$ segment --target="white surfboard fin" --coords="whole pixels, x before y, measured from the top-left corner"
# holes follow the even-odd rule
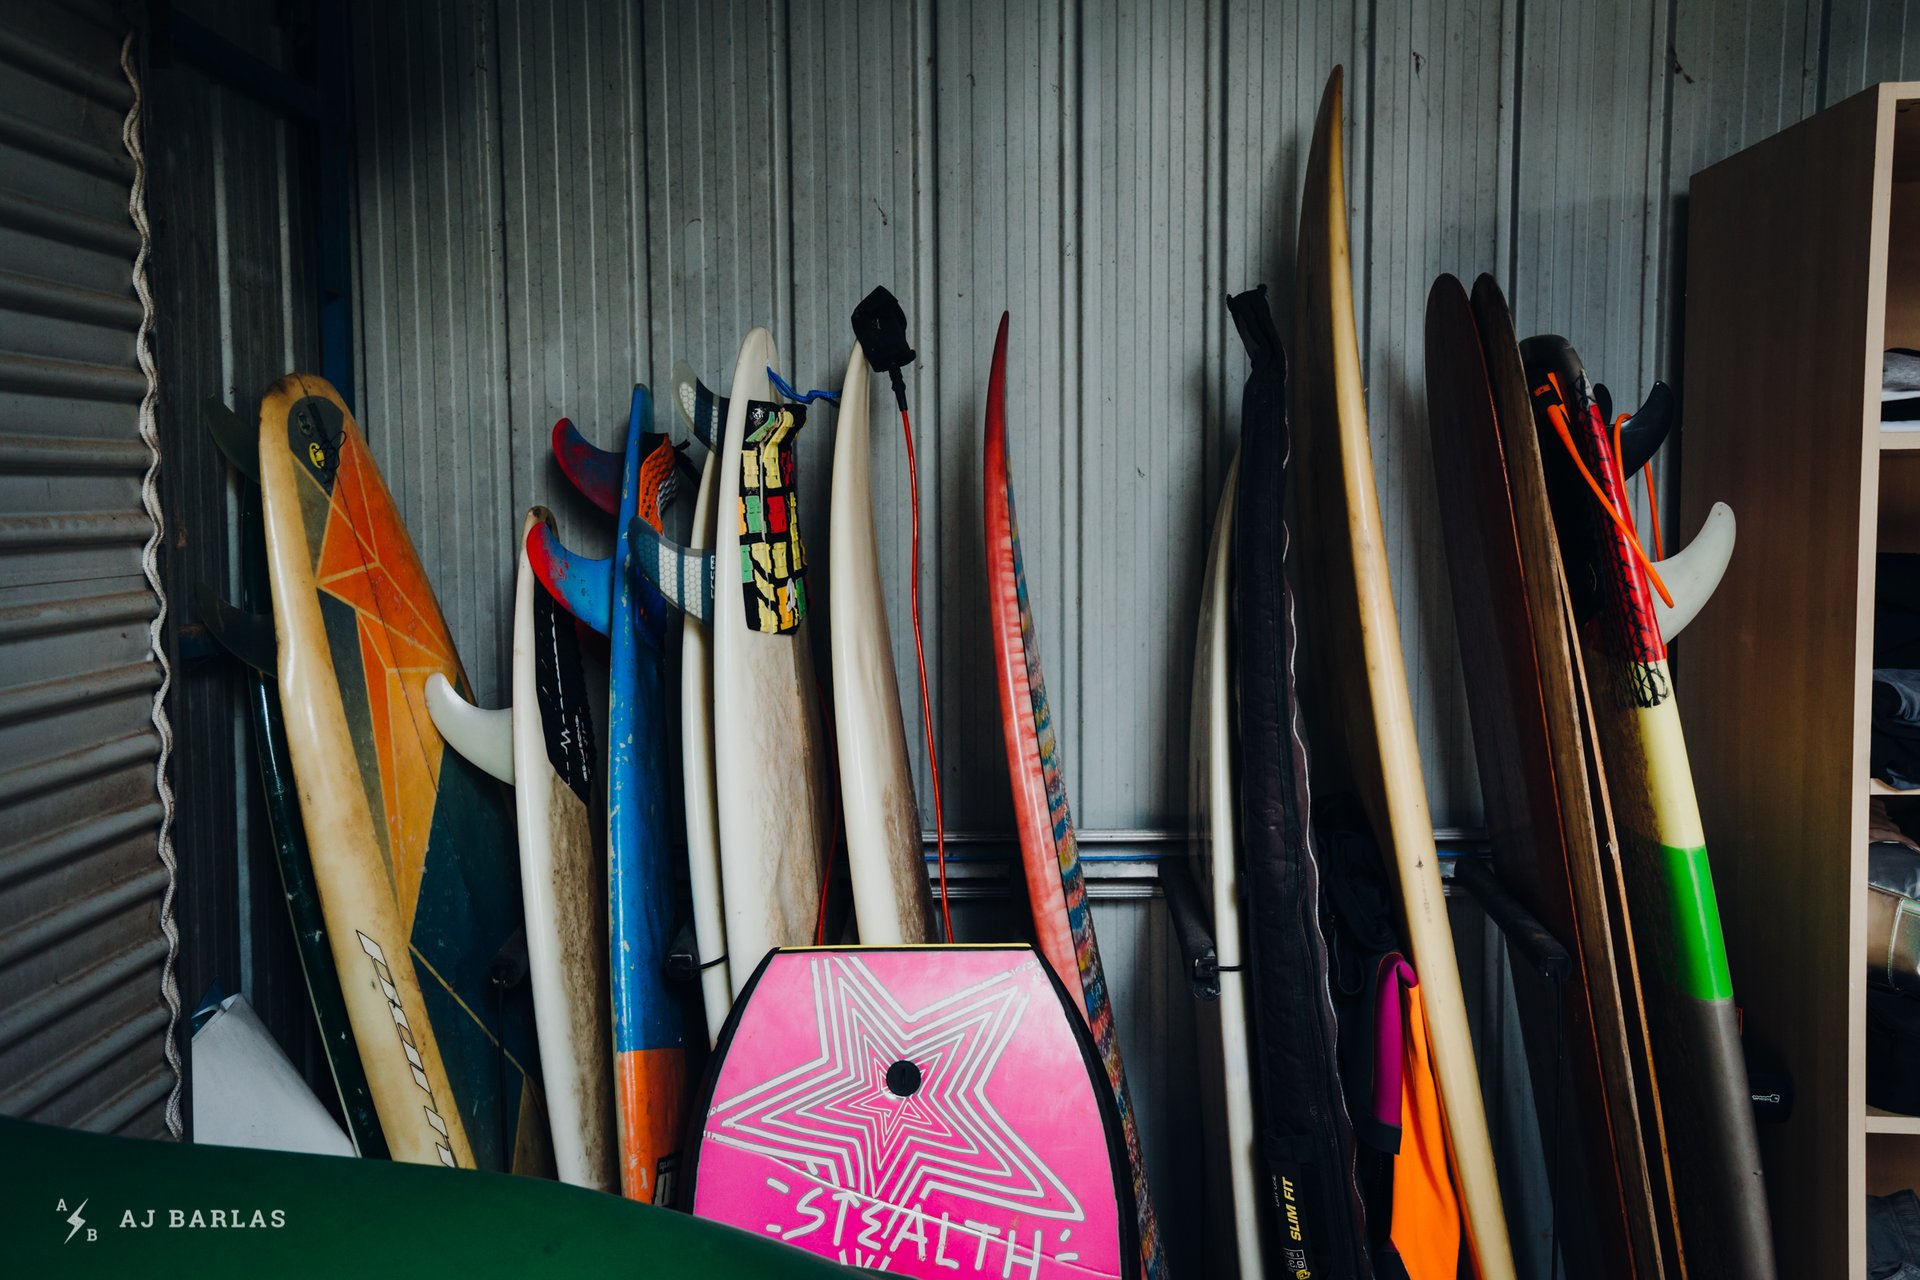
[[[711,550],[696,550],[671,542],[641,519],[635,518],[629,527],[632,560],[668,601],[683,612],[703,622],[712,617],[715,582],[715,553]]]
[[[1688,546],[1655,566],[1675,601],[1670,609],[1656,594],[1654,606],[1663,642],[1669,643],[1698,615],[1723,578],[1735,545],[1736,523],[1734,513],[1726,503],[1716,502],[1699,532]]]
[[[446,741],[459,755],[502,782],[512,786],[515,781],[512,734],[512,712],[510,708],[490,710],[480,708],[469,702],[456,691],[443,673],[435,672],[429,678],[425,690],[429,713],[436,727]]]

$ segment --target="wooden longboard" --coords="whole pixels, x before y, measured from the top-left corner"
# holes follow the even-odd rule
[[[529,962],[545,1090],[558,1174],[565,1182],[609,1192],[618,1191],[608,989],[607,876],[592,801],[599,760],[575,623],[536,579],[525,545],[536,528],[552,528],[552,515],[543,507],[529,509],[517,544],[511,677],[513,705],[504,712],[482,711],[460,697],[441,676],[430,680],[427,699],[436,725],[453,749],[514,787]]]
[[[754,587],[742,550],[749,512],[743,487],[743,454],[753,451],[761,462],[773,457],[767,439],[749,443],[750,419],[776,408],[768,371],[778,360],[770,333],[755,327],[744,340],[734,370],[719,469],[719,513],[712,625],[714,732],[720,842],[730,970],[742,984],[772,948],[813,943],[819,909],[822,867],[828,840],[825,758],[806,620],[781,635],[762,632],[750,621],[744,590]]]
[[[585,558],[567,549],[544,522],[529,528],[525,544],[528,560],[539,581],[568,611],[610,638],[606,826],[611,1022],[620,1186],[625,1196],[661,1204],[671,1197],[688,1089],[683,1013],[666,974],[675,907],[666,760],[668,745],[664,680],[669,607],[651,581],[632,571],[632,542],[637,527],[659,531],[662,493],[670,493],[675,454],[664,437],[648,434],[652,400],[646,386],[633,387],[625,445],[620,452],[595,450],[565,419],[555,425],[555,456],[576,459],[568,474],[618,476],[617,498],[599,504],[614,507],[614,554],[608,559]],[[606,485],[590,480],[582,492],[607,499]]]
[[[834,535],[829,550],[831,665],[842,806],[847,832],[849,870],[860,942],[865,945],[894,945],[929,941],[931,903],[878,559],[871,488],[869,366],[858,341],[849,359],[836,426],[829,523]]]
[[[1003,730],[1022,858],[1040,952],[1085,1013],[1118,1107],[1133,1178],[1142,1265],[1149,1280],[1160,1280],[1165,1263],[1080,864],[1029,606],[1007,457],[1005,402],[1008,317],[1003,313],[994,349],[987,396],[983,474],[988,589]]]
[[[1655,1146],[1650,1170],[1622,981],[1637,989],[1631,955],[1614,952],[1614,916],[1624,912],[1601,868],[1614,851],[1601,843],[1587,780],[1572,645],[1561,604],[1561,567],[1547,508],[1538,445],[1504,300],[1491,280],[1482,276],[1473,302],[1457,278],[1443,274],[1430,292],[1426,316],[1426,381],[1434,459],[1457,629],[1494,859],[1503,885],[1575,955],[1575,970],[1557,989],[1516,963],[1535,1093],[1544,1115],[1561,1091],[1563,1055],[1572,1071],[1575,1159],[1555,1162],[1562,1222],[1571,1225],[1591,1214],[1592,1240],[1573,1232],[1563,1255],[1570,1274],[1598,1277],[1663,1276],[1662,1224],[1672,1216],[1655,1205],[1655,1185],[1666,1200],[1664,1154]],[[1517,401],[1521,419],[1501,418],[1496,398],[1512,413]],[[1550,1147],[1567,1139],[1547,1134]]]
[[[1209,909],[1219,971],[1217,1000],[1196,1002],[1203,1069],[1200,1085],[1207,1136],[1209,1228],[1204,1251],[1209,1273],[1255,1280],[1265,1274],[1261,1245],[1260,1194],[1256,1171],[1257,1134],[1252,1088],[1246,976],[1243,966],[1234,769],[1234,695],[1230,639],[1233,538],[1238,457],[1227,469],[1209,545],[1197,630],[1190,738],[1190,849],[1205,908]]]
[[[1651,584],[1631,541],[1605,513],[1560,437],[1560,427],[1616,512],[1628,511],[1624,477],[1577,353],[1561,338],[1540,336],[1521,345],[1560,551],[1567,568],[1573,612],[1591,692],[1591,706],[1611,798],[1661,1096],[1688,1275],[1770,1280],[1775,1271],[1768,1207],[1732,990],[1701,823]]]
[[[321,378],[293,373],[269,389],[260,410],[259,453],[282,707],[306,836],[350,1020],[391,1154],[406,1161],[533,1172],[551,1169],[544,1105],[538,1090],[531,987],[513,976],[522,913],[511,817],[496,784],[446,748],[426,709],[424,685],[435,672],[466,689],[457,654],[414,548],[357,425],[332,387]]]
[[[1317,792],[1354,794],[1398,871],[1407,933],[1427,1012],[1436,1075],[1452,1144],[1468,1237],[1485,1280],[1510,1280],[1515,1272],[1443,891],[1395,615],[1371,456],[1363,381],[1354,324],[1342,134],[1342,71],[1335,68],[1321,102],[1304,184],[1296,268],[1294,416],[1301,514],[1303,661],[1322,687],[1312,734]]]

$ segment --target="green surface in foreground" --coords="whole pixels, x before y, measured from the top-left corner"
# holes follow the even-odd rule
[[[469,1280],[493,1277],[760,1277],[797,1280],[846,1276],[846,1270],[800,1251],[678,1213],[543,1180],[384,1162],[110,1138],[0,1118],[0,1238],[7,1242],[0,1275],[145,1277],[430,1276]]]
[[[1705,847],[1677,848],[1662,844],[1661,850],[1668,874],[1669,903],[1672,914],[1681,989],[1693,997],[1704,1000],[1731,999],[1732,990],[1719,913]]]

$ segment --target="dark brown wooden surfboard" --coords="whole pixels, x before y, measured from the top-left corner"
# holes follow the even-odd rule
[[[1614,927],[1625,907],[1603,865],[1612,855],[1604,812],[1596,814],[1577,660],[1565,613],[1560,566],[1526,389],[1504,301],[1490,278],[1482,277],[1473,300],[1450,274],[1435,281],[1426,313],[1426,381],[1435,468],[1463,668],[1496,868],[1503,883],[1576,957],[1575,971],[1558,990],[1521,964],[1514,966],[1529,1060],[1543,1118],[1563,1114],[1562,1132],[1546,1134],[1553,1169],[1567,1266],[1576,1277],[1661,1276],[1666,1255],[1656,1192],[1658,1147],[1649,1160],[1630,1020],[1638,1023],[1638,1002],[1624,995]]]

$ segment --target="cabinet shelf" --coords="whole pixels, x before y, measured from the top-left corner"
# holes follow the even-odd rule
[[[1867,827],[1861,797],[1919,796],[1846,772],[1868,747],[1873,624],[1875,556],[1881,551],[1920,551],[1920,431],[1882,425],[1874,378],[1887,347],[1920,347],[1920,109],[1920,83],[1878,85],[1694,175],[1690,188],[1684,394],[1689,408],[1679,506],[1682,531],[1699,530],[1713,502],[1729,502],[1740,520],[1740,545],[1714,598],[1674,646],[1675,683],[1709,847],[1731,851],[1714,868],[1732,982],[1748,1038],[1779,1053],[1799,1095],[1792,1117],[1762,1133],[1780,1275],[1865,1274],[1865,1192],[1920,1186],[1920,1118],[1869,1109],[1864,1098]],[[1760,403],[1748,390],[1752,370],[1792,366],[1797,376]]]
[[[1881,1110],[1870,1105],[1865,1108],[1862,1126],[1867,1133],[1920,1136],[1920,1116],[1910,1116]]]

